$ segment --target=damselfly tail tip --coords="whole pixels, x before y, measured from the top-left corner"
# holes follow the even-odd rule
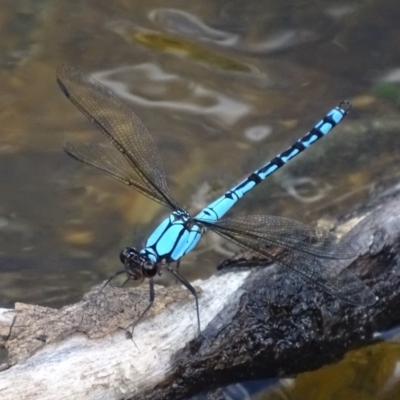
[[[343,110],[346,114],[347,113],[351,110],[352,106],[350,101],[346,100],[343,100],[343,101],[339,103],[339,108]]]

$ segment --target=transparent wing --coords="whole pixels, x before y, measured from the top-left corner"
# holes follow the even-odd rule
[[[66,153],[77,160],[87,164],[102,171],[106,174],[132,187],[157,202],[163,204],[165,204],[164,198],[160,196],[160,194],[152,190],[152,187],[146,186],[146,181],[141,181],[132,168],[130,163],[126,159],[115,147],[94,143],[77,146],[68,143],[63,147]]]
[[[222,219],[214,224],[203,224],[221,236],[268,259],[272,260],[277,264],[290,269],[309,281],[319,286],[325,291],[351,304],[358,305],[372,305],[377,299],[372,292],[357,276],[334,260],[346,259],[354,256],[354,250],[347,245],[342,243],[332,234],[287,218],[259,215]]]
[[[342,242],[334,235],[317,227],[307,225],[292,219],[281,217],[265,215],[251,215],[249,216],[241,216],[230,218],[224,218],[209,226],[211,230],[222,230],[233,235],[238,239],[259,241],[261,246],[265,243],[292,250],[296,250],[319,257],[337,259],[348,259],[356,256],[356,251],[348,245]]]
[[[116,151],[109,150],[100,146],[91,146],[81,147],[67,146],[66,152],[73,157],[81,161],[97,168],[136,189],[147,196],[173,209],[182,209],[173,198],[167,185],[164,167],[156,145],[153,138],[141,121],[129,107],[111,91],[102,85],[95,79],[70,66],[63,65],[57,71],[57,82],[65,95],[106,137],[113,145]]]

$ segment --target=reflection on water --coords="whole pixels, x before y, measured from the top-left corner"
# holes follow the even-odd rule
[[[277,51],[279,52],[298,45],[316,40],[317,36],[304,28],[293,29],[283,28],[266,37],[259,41],[244,41],[243,36],[234,32],[225,31],[213,28],[197,17],[189,13],[175,9],[158,8],[151,11],[149,14],[150,19],[156,23],[163,31],[171,32],[180,36],[193,38],[196,41],[204,41],[213,43],[223,47],[232,48],[239,52],[267,54]],[[231,68],[234,69],[246,71],[243,67],[241,68]],[[339,10],[345,10],[342,6]]]
[[[202,115],[210,118],[213,122],[221,124],[226,127],[231,126],[251,111],[251,105],[213,90],[190,80],[163,71],[161,67],[154,64],[146,63],[92,74],[92,76],[108,87],[120,97],[132,103],[149,108],[155,107],[154,113],[161,107],[164,111]],[[169,98],[168,93],[172,94],[176,98]],[[156,99],[167,99],[157,101]]]
[[[217,29],[207,25],[205,21],[193,14],[177,9],[157,8],[149,11],[149,19],[155,23],[161,30],[181,35],[187,38],[191,38],[196,40],[207,41],[222,45],[231,46],[235,45],[241,37],[238,34],[220,29]]]
[[[169,176],[171,189],[179,202],[194,212],[293,142],[338,102],[346,98],[353,101],[353,112],[333,133],[266,181],[234,209],[235,214],[258,213],[282,215],[311,222],[320,217],[333,218],[350,210],[365,199],[372,188],[398,181],[400,173],[398,149],[399,106],[398,49],[400,4],[393,1],[364,3],[356,1],[285,2],[233,1],[222,4],[208,0],[195,4],[174,2],[160,8],[159,2],[94,1],[42,2],[3,2],[0,6],[2,33],[0,52],[0,302],[5,306],[19,300],[57,307],[76,300],[91,286],[98,283],[119,268],[118,254],[121,248],[135,243],[138,247],[168,211],[110,179],[74,163],[61,153],[64,140],[77,143],[100,139],[100,135],[62,96],[55,84],[55,66],[66,62],[95,75],[133,107],[157,141]],[[229,254],[233,250],[209,236],[183,261],[182,271],[189,279],[213,273],[221,254]],[[354,374],[366,372],[356,367]]]
[[[328,183],[320,184],[310,177],[298,177],[293,179],[289,178],[283,181],[281,186],[290,196],[294,198],[300,202],[309,203],[313,203],[324,199],[332,188],[332,186]]]

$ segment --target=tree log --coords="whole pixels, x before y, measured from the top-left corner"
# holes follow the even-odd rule
[[[14,310],[2,310],[0,314],[0,340],[8,355],[8,362],[3,364],[0,376],[0,398],[4,400],[19,399],[153,399],[182,399],[203,391],[244,380],[290,375],[316,368],[339,359],[349,350],[379,340],[378,332],[391,328],[400,322],[400,255],[400,186],[386,192],[341,221],[336,230],[359,249],[358,255],[348,267],[359,275],[379,298],[371,307],[353,307],[302,281],[294,274],[271,265],[248,268],[244,258],[236,260],[237,267],[222,270],[206,280],[193,282],[200,295],[200,309],[203,332],[198,336],[194,301],[190,293],[179,285],[167,288],[156,287],[156,300],[150,312],[135,328],[132,339],[127,339],[126,332],[148,303],[148,287],[123,289],[110,286],[101,291],[99,287],[86,294],[81,302],[59,310],[17,303]]]

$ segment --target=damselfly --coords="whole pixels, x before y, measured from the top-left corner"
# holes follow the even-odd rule
[[[263,180],[325,135],[345,117],[350,108],[349,102],[343,102],[332,110],[304,136],[287,149],[209,205],[193,217],[173,198],[167,185],[166,176],[159,152],[152,137],[142,122],[130,108],[112,92],[93,78],[70,66],[61,66],[57,72],[57,81],[67,98],[104,134],[111,144],[108,148],[95,143],[81,146],[67,145],[64,150],[74,158],[98,169],[142,193],[157,202],[170,208],[172,212],[154,231],[147,240],[144,248],[139,250],[131,246],[121,251],[120,256],[124,269],[115,274],[125,273],[133,280],[148,278],[150,289],[150,303],[139,319],[148,311],[155,299],[153,277],[166,268],[195,296],[198,326],[200,331],[198,296],[193,286],[180,274],[178,268],[181,258],[193,249],[206,231],[210,230],[246,249],[251,250],[257,255],[273,261],[277,264],[288,268],[338,298],[355,305],[372,305],[376,299],[374,295],[361,280],[348,270],[334,270],[325,260],[353,258],[354,250],[329,232],[287,218],[263,215],[254,215],[223,218],[236,202]]]

